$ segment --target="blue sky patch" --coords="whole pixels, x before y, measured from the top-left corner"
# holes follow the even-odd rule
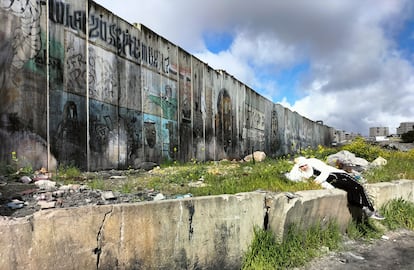
[[[310,63],[307,61],[298,64],[290,68],[281,70],[278,74],[261,74],[263,75],[258,74],[259,79],[263,81],[273,81],[276,86],[277,84],[278,90],[278,95],[273,97],[275,103],[276,102],[281,101],[284,96],[291,105],[298,99],[303,97],[298,96],[298,83],[303,75],[309,72],[310,67]]]
[[[410,55],[414,54],[414,20],[410,20],[405,22],[404,26],[397,36],[396,39],[398,46],[399,50],[401,50],[404,56],[405,57],[409,60],[414,61],[414,59],[411,59]]]
[[[216,54],[222,51],[224,51],[228,50],[233,42],[233,37],[230,33],[224,32],[206,32],[202,34],[203,38],[203,39],[206,46],[209,51]]]

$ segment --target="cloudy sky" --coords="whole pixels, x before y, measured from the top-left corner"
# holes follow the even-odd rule
[[[267,98],[313,120],[322,120],[326,124],[340,130],[368,135],[369,127],[386,126],[394,133],[401,122],[414,121],[414,0],[321,0],[317,1],[301,0],[257,0],[253,1],[233,0],[211,0],[207,1],[187,0],[125,0],[121,1],[99,0],[97,2],[130,23],[140,23],[217,69],[223,69]]]

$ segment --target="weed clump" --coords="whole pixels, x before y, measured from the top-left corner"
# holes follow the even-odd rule
[[[316,224],[304,231],[294,224],[289,227],[286,237],[282,241],[278,241],[272,232],[256,228],[254,232],[254,239],[244,257],[242,269],[284,269],[301,266],[312,259],[330,250],[337,250],[341,241],[341,235],[337,222],[331,221],[326,225]]]

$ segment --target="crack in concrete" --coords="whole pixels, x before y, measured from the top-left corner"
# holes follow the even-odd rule
[[[115,208],[111,207],[111,210],[105,213],[100,227],[97,236],[97,247],[92,251],[97,255],[96,268],[97,269],[99,269],[100,260],[101,252],[102,254],[102,249],[101,244],[102,246],[102,241],[105,223],[106,223],[108,215],[112,214],[112,213],[114,209]]]
[[[191,240],[194,232],[193,223],[193,217],[195,212],[195,208],[193,203],[191,202],[189,202],[187,206],[189,213],[189,240]]]
[[[268,229],[269,217],[269,212],[270,206],[268,206],[268,202],[266,196],[264,199],[264,210],[263,225],[263,229],[266,230]]]

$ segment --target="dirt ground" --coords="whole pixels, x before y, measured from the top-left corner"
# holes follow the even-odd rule
[[[18,180],[12,180],[4,178],[0,178],[0,216],[6,216],[14,218],[27,216],[42,210],[38,202],[54,202],[55,206],[50,208],[61,208],[76,207],[88,205],[98,205],[124,203],[130,203],[154,200],[154,197],[158,195],[158,191],[150,189],[143,189],[134,193],[124,194],[118,192],[114,192],[109,199],[104,196],[105,191],[99,190],[94,190],[84,185],[84,183],[75,184],[68,186],[64,189],[58,186],[45,190],[38,187],[33,183],[23,183]],[[21,203],[19,207],[10,207],[8,204],[16,200]],[[123,181],[114,179],[117,182]]]
[[[369,243],[350,241],[344,242],[344,249],[339,252],[332,252],[323,257],[314,260],[305,266],[295,270],[366,270],[370,269],[385,270],[414,270],[414,231],[404,230],[398,230],[385,233],[382,238]]]

